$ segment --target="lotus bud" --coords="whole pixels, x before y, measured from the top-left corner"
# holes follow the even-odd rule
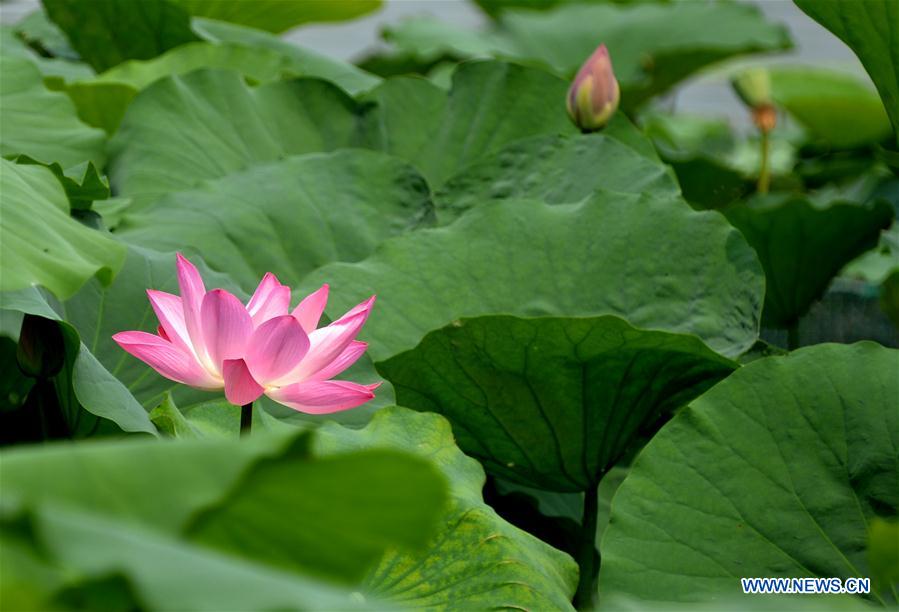
[[[579,70],[569,89],[567,97],[567,110],[574,124],[585,132],[599,130],[607,124],[617,108],[620,100],[620,89],[614,74],[609,53],[605,45],[601,44]]]
[[[26,375],[33,378],[49,378],[59,373],[64,363],[65,353],[65,346],[62,333],[57,322],[52,320],[26,313],[22,323],[16,357],[20,370]]]
[[[776,125],[777,114],[774,106],[769,72],[763,68],[752,68],[744,71],[731,80],[734,90],[744,103],[751,108],[753,122],[762,133],[770,133]]]

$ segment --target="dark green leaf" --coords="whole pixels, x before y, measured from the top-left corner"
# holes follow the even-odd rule
[[[486,317],[462,320],[426,336],[415,349],[378,364],[379,370],[393,383],[400,403],[418,410],[442,413],[452,422],[460,448],[479,459],[490,473],[530,486],[557,491],[581,491],[596,483],[621,458],[639,431],[649,429],[672,410],[687,403],[730,373],[736,364],[712,352],[694,337],[636,329],[618,317],[517,319],[512,317]]]
[[[642,451],[614,498],[611,521],[603,539],[600,595],[626,594],[647,600],[694,602],[742,595],[739,577],[870,577],[866,548],[868,528],[876,516],[895,516],[899,510],[899,494],[896,449],[899,444],[899,376],[899,352],[870,343],[850,345],[818,345],[785,356],[760,359],[738,370],[675,417]]]
[[[42,0],[45,10],[52,21],[64,31],[72,46],[85,61],[98,71],[102,71],[129,59],[148,59],[186,42],[196,40],[196,36],[191,32],[188,13],[168,0],[140,0],[140,10],[136,10],[132,0],[92,0],[85,2],[78,0]]]
[[[866,205],[843,201],[821,205],[803,198],[773,196],[731,206],[725,212],[728,218],[743,234],[758,254],[766,273],[767,285],[763,321],[766,326],[791,327],[820,298],[840,269],[857,256],[876,245],[881,230],[892,222],[893,208],[881,199]]]

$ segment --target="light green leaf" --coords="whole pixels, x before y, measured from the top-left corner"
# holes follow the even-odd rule
[[[291,71],[298,75],[321,78],[332,82],[353,95],[373,88],[381,82],[380,78],[355,66],[290,43],[277,36],[255,29],[209,19],[193,18],[192,27],[195,33],[205,40],[213,42],[237,44],[259,49],[263,49],[279,53],[289,65]]]
[[[3,135],[0,153],[3,157],[25,155],[47,164],[58,162],[64,169],[86,161],[91,161],[101,167],[105,158],[105,134],[79,121],[73,104],[65,94],[46,90],[42,76],[37,67],[28,58],[4,55],[0,64],[0,125]]]
[[[110,192],[108,184],[104,176],[99,172],[92,162],[82,163],[64,170],[58,163],[45,164],[26,156],[20,156],[14,161],[20,165],[41,165],[50,169],[63,186],[72,210],[89,210],[95,200],[103,200],[109,198]]]
[[[201,68],[231,68],[255,82],[266,82],[293,73],[286,58],[273,51],[230,44],[212,44],[204,42],[192,42],[180,46],[149,60],[128,60],[90,79],[66,83],[64,89],[74,103],[82,120],[111,134],[115,133],[128,106],[137,93],[159,79],[171,75],[183,74]]]
[[[69,205],[64,188],[49,169],[32,165],[19,165],[0,159],[0,234],[2,238],[2,272],[0,276],[0,291],[13,291],[41,284],[62,299],[70,297],[90,278],[96,275],[103,284],[109,284],[121,266],[125,255],[124,247],[102,232],[90,229],[69,216]]]
[[[312,274],[303,283],[304,289],[318,287],[326,278],[333,290],[328,313],[341,313],[367,295],[378,293],[378,308],[364,327],[370,354],[376,363],[415,347],[427,333],[460,318],[504,313],[519,316],[587,316],[610,314],[621,316],[637,327],[696,335],[715,350],[731,357],[741,353],[755,342],[763,289],[761,269],[754,254],[739,235],[716,213],[695,213],[682,202],[603,192],[579,204],[548,205],[531,201],[509,200],[475,208],[446,228],[418,231],[384,242],[367,261],[326,265]]]
[[[132,206],[123,217],[116,233],[130,243],[165,251],[180,250],[202,256],[211,267],[226,273],[250,293],[266,271],[274,271],[283,283],[295,286],[305,275],[324,264],[336,261],[357,261],[366,258],[382,240],[431,222],[434,215],[428,186],[414,168],[396,158],[371,151],[347,150],[329,154],[312,154],[261,165],[211,181],[197,189],[170,195],[148,206]]]
[[[91,78],[95,73],[87,64],[69,59],[43,57],[26,45],[17,29],[19,24],[13,26],[2,24],[0,28],[0,55],[5,63],[8,58],[17,57],[29,60],[47,81],[58,80],[66,80],[80,78]]]
[[[767,288],[763,313],[763,324],[773,327],[789,327],[795,324],[822,295],[838,272],[853,259],[876,245],[882,229],[889,226],[893,217],[892,205],[883,200],[877,199],[867,204],[839,201],[821,204],[799,197],[771,196],[733,205],[725,210],[727,217],[755,249],[766,272]]]
[[[565,137],[557,136],[539,136],[514,142],[493,154],[460,171],[437,192],[436,199],[441,223],[451,221],[470,208],[495,200],[511,198],[533,198],[549,203],[571,203],[584,199],[598,189],[627,193],[679,196],[680,190],[670,170],[653,156],[647,157],[614,137],[614,121],[604,133]],[[627,119],[621,116],[618,121],[627,123]]]
[[[290,155],[329,150],[349,145],[356,130],[355,102],[339,89],[323,81],[304,79],[278,82],[256,88],[249,88],[237,73],[214,70],[202,70],[183,75],[164,78],[142,91],[129,106],[120,128],[111,142],[110,181],[120,194],[151,199],[167,192],[192,188],[206,179],[217,178],[259,162],[274,161]]]
[[[459,66],[453,76],[453,85],[448,94],[424,80],[408,78],[390,79],[366,97],[377,104],[375,110],[367,114],[364,129],[367,146],[392,153],[410,161],[420,169],[433,187],[437,187],[456,172],[513,141],[542,134],[575,134],[576,130],[568,118],[563,103],[568,84],[558,78],[538,70],[499,62],[470,62]]]
[[[63,507],[88,513],[94,521],[108,520],[168,541],[167,536],[214,551],[229,552],[289,579],[319,576],[353,585],[389,546],[407,549],[422,545],[432,537],[434,522],[446,502],[446,482],[427,461],[393,450],[370,450],[317,457],[310,453],[307,435],[285,437],[262,436],[240,441],[120,442],[27,449],[4,453],[4,494],[32,508],[52,512]],[[86,555],[76,536],[57,531],[55,548],[64,565],[91,572],[92,563],[113,565],[106,570],[123,570],[135,584],[153,580],[155,572],[142,561],[142,553],[122,546],[117,554]],[[178,596],[158,590],[165,581],[154,588],[161,603]]]
[[[463,167],[517,139],[542,134],[574,134],[561,102],[567,85],[559,79],[536,70],[495,62],[464,64],[456,72],[450,94],[422,79],[392,79],[357,101],[327,82],[309,79],[277,82],[250,89],[236,74],[209,70],[162,79],[141,92],[131,105],[111,145],[110,181],[120,194],[152,200],[167,192],[191,188],[205,179],[216,178],[257,163],[272,161],[291,155],[356,146],[384,151],[412,162],[435,187]]]
[[[568,610],[576,579],[576,566],[571,558],[501,519],[482,499],[484,473],[478,463],[465,455],[455,446],[453,433],[448,423],[437,415],[415,413],[398,407],[381,410],[363,430],[354,431],[332,424],[323,425],[315,439],[315,447],[328,454],[353,450],[386,448],[402,450],[427,459],[439,468],[450,482],[450,503],[441,516],[441,531],[421,553],[410,553],[394,548],[368,574],[363,583],[364,591],[380,600],[417,609],[445,608],[482,609],[502,607],[510,608]]]
[[[601,597],[623,594],[651,601],[705,601],[741,596],[740,577],[870,577],[866,549],[868,526],[876,515],[894,516],[899,510],[899,494],[896,449],[899,444],[898,376],[899,352],[869,342],[852,345],[817,345],[785,356],[760,359],[739,370],[680,412],[643,450],[613,500],[611,521],[602,541]]]
[[[352,19],[379,9],[382,0],[229,0],[225,2],[219,0],[171,0],[176,4],[182,7],[194,16],[211,18],[243,25],[258,29],[276,33],[284,32],[299,25],[312,22],[334,22]]]
[[[481,461],[489,473],[530,486],[557,491],[583,491],[594,485],[623,456],[639,431],[651,428],[675,409],[687,403],[729,374],[737,365],[713,352],[695,337],[637,329],[618,317],[521,319],[499,316],[463,319],[427,335],[416,348],[378,364],[379,370],[393,383],[399,403],[419,410],[442,413],[452,423],[460,448]]]
[[[15,550],[19,555],[7,561],[0,579],[0,588],[8,588],[16,599],[3,598],[5,602],[16,602],[18,610],[139,608],[214,611],[226,609],[329,609],[352,610],[365,607],[353,592],[312,576],[285,572],[259,561],[237,558],[233,555],[181,540],[162,532],[149,530],[124,520],[97,516],[84,509],[73,510],[65,506],[40,507],[27,516],[30,534],[19,535],[7,519],[0,527],[0,541],[5,555]],[[103,583],[118,576],[119,583]],[[25,600],[25,587],[29,592]]]
[[[899,20],[899,4],[891,0],[858,0],[851,2],[836,0],[794,0],[798,7],[816,21],[832,32],[852,49],[860,59],[878,90],[892,122],[894,131],[899,139],[899,39],[895,35],[895,25]]]
[[[132,0],[94,0],[87,2],[76,0],[42,0],[47,15],[66,35],[71,45],[85,61],[98,71],[102,71],[129,59],[149,59],[179,45],[197,39],[191,31],[187,12],[168,0],[141,0],[140,10],[136,10]]]

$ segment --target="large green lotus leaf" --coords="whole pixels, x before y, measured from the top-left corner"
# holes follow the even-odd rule
[[[201,255],[211,267],[227,273],[250,293],[266,271],[274,271],[283,283],[295,286],[305,275],[324,264],[336,261],[357,261],[366,258],[382,240],[432,221],[433,211],[428,184],[410,165],[392,156],[365,150],[345,150],[327,154],[312,154],[261,165],[214,180],[197,189],[174,193],[146,207],[132,207],[124,215],[116,233],[128,242],[165,251],[180,250]]]
[[[97,434],[114,434],[122,431],[146,433],[156,435],[157,431],[145,411],[126,387],[100,363],[84,342],[74,326],[62,320],[59,313],[51,307],[46,298],[35,287],[20,291],[0,293],[0,309],[6,312],[28,314],[60,322],[64,340],[65,362],[61,372],[51,381],[56,388],[59,410],[69,437],[85,437]],[[96,318],[96,309],[92,314]]]
[[[29,507],[54,509],[61,506],[88,512],[97,520],[106,518],[182,539],[301,576],[316,575],[354,585],[388,548],[417,548],[428,542],[446,501],[446,481],[428,461],[391,449],[355,451],[323,457],[310,454],[308,435],[287,437],[258,436],[248,441],[119,442],[34,448],[4,453],[4,494]],[[133,554],[129,552],[119,557],[121,564]]]
[[[576,581],[576,566],[571,558],[503,520],[483,500],[484,472],[477,462],[463,454],[456,445],[450,425],[438,415],[417,413],[399,407],[381,410],[363,430],[354,431],[329,423],[318,430],[314,446],[327,453],[376,448],[398,449],[426,458],[437,466],[450,482],[450,502],[441,515],[441,529],[423,551],[415,554],[392,548],[363,581],[363,591],[392,604],[421,609],[486,609],[499,608],[568,610]]]
[[[732,81],[735,88],[745,99],[768,98],[786,110],[806,128],[812,141],[836,148],[850,148],[879,143],[891,134],[890,122],[881,100],[875,90],[851,74],[809,67],[788,66],[769,68],[752,68],[736,75]]]
[[[381,5],[381,0],[330,0],[326,1],[304,0],[229,0],[225,2],[218,0],[171,0],[176,4],[182,7],[194,16],[213,18],[275,33],[280,33],[302,24],[313,22],[332,22],[348,20],[379,9]]]
[[[192,22],[192,29],[203,39],[211,42],[230,43],[277,52],[288,62],[291,70],[299,75],[322,78],[332,82],[353,95],[373,88],[381,82],[380,78],[353,65],[293,44],[275,35],[255,29],[210,19],[194,18]]]
[[[355,146],[385,151],[412,162],[434,187],[464,166],[514,140],[540,134],[575,133],[563,105],[566,84],[554,76],[535,70],[494,61],[466,64],[457,70],[450,94],[424,80],[404,78],[388,81],[358,102],[333,85],[320,80],[304,79],[278,82],[251,88],[232,72],[204,70],[160,80],[141,92],[129,107],[118,133],[111,143],[110,179],[120,194],[151,199],[169,191],[181,190],[260,162],[273,161],[291,155]]]
[[[822,204],[804,198],[772,196],[739,203],[726,209],[725,213],[733,225],[739,229],[758,254],[766,273],[767,288],[763,313],[763,324],[774,327],[791,327],[821,297],[837,273],[852,260],[876,245],[882,229],[889,226],[893,218],[893,207],[884,200],[876,200],[867,204],[839,201]]]
[[[899,5],[893,0],[860,0],[852,2],[837,0],[794,0],[797,6],[812,18],[831,31],[854,51],[865,67],[880,94],[895,131],[899,136],[899,39],[895,34],[896,24],[899,20]]]
[[[309,152],[330,150],[351,144],[357,123],[355,102],[341,90],[324,81],[305,79],[278,82],[256,88],[250,88],[236,72],[217,70],[200,70],[188,74],[161,79],[141,92],[129,107],[118,132],[111,142],[110,180],[120,194],[150,196],[190,188],[207,179],[217,178],[257,163]]]
[[[102,71],[129,59],[146,59],[151,58],[179,45],[197,39],[190,29],[190,20],[187,12],[168,0],[141,0],[140,10],[136,10],[132,0],[92,0],[88,2],[77,0],[42,0],[47,15],[66,35],[71,45],[85,61],[98,71]]]
[[[895,516],[899,510],[899,494],[896,450],[899,445],[899,352],[869,342],[850,345],[817,345],[786,356],[760,359],[745,366],[691,404],[662,429],[642,451],[613,500],[611,521],[602,540],[601,598],[618,592],[648,600],[700,601],[741,594],[740,577],[767,576],[822,577],[871,576],[866,553],[868,525],[877,516]]]
[[[327,279],[332,288],[332,314],[344,311],[372,292],[379,295],[378,315],[366,323],[370,352],[376,363],[415,347],[426,334],[457,319],[492,314],[571,316],[616,314],[638,327],[698,335],[710,347],[730,357],[742,353],[756,338],[763,291],[762,272],[754,253],[718,213],[695,213],[683,201],[601,192],[579,204],[551,205],[525,200],[508,200],[475,208],[446,228],[421,230],[384,242],[371,257],[359,263],[328,264],[310,275],[302,285],[308,290]]]
[[[207,27],[217,32],[221,30],[234,41],[199,42],[187,43],[149,60],[129,60],[91,79],[83,79],[65,84],[66,92],[76,105],[80,117],[87,123],[104,129],[111,134],[116,131],[128,105],[137,93],[157,80],[166,76],[183,74],[202,68],[230,69],[240,73],[253,83],[269,82],[287,75],[325,78],[352,91],[372,87],[380,81],[377,77],[367,75],[353,66],[318,56],[258,30],[248,30],[249,35],[227,35],[235,30],[239,32],[247,29],[210,20]],[[256,42],[257,37],[271,37],[277,44],[266,45]]]
[[[231,69],[256,82],[267,82],[292,72],[286,58],[274,51],[231,44],[213,44],[205,42],[192,42],[177,47],[149,60],[128,60],[91,79],[67,83],[64,89],[74,103],[82,120],[111,134],[116,131],[128,105],[138,92],[162,77],[185,73],[202,68],[218,68]]]
[[[19,165],[0,159],[0,223],[2,272],[0,272],[0,291],[13,291],[41,284],[62,299],[72,296],[90,277],[96,276],[107,285],[122,265],[125,254],[125,248],[103,232],[88,228],[69,216],[69,203],[62,185],[49,169],[34,165]]]
[[[537,135],[576,133],[566,114],[563,100],[568,86],[563,80],[538,70],[500,62],[471,62],[459,66],[453,76],[452,87],[448,95],[444,93],[446,105],[440,104],[436,92],[442,90],[419,79],[390,80],[373,92],[371,97],[377,104],[377,110],[366,117],[366,142],[370,147],[387,151],[411,161],[420,169],[433,186],[438,186],[461,168],[515,140]]]
[[[3,136],[0,153],[4,157],[25,155],[45,163],[58,162],[64,169],[86,161],[91,161],[101,167],[105,159],[105,133],[81,122],[71,101],[65,94],[47,90],[43,83],[43,77],[35,64],[25,57],[4,54],[0,66],[0,126]]]
[[[511,198],[532,198],[551,203],[568,203],[580,201],[598,189],[637,194],[652,194],[662,196],[679,196],[680,190],[669,168],[655,158],[645,156],[618,140],[611,133],[565,136],[538,136],[516,142],[462,170],[439,190],[435,196],[441,222],[446,223],[474,206],[496,200]]]
[[[537,488],[561,491],[582,491],[598,483],[604,473],[620,459],[641,429],[648,429],[675,408],[684,405],[730,373],[737,365],[710,350],[694,336],[636,329],[618,317],[524,319],[502,316],[462,319],[427,335],[416,348],[378,364],[379,369],[393,384],[400,404],[419,410],[442,413],[452,422],[459,445],[465,452],[479,459],[490,473]]]
[[[549,11],[508,11],[503,13],[496,28],[480,33],[438,24],[428,18],[410,20],[387,31],[387,38],[403,53],[431,62],[447,55],[461,58],[490,56],[509,57],[544,63],[562,75],[571,76],[601,42],[609,48],[617,78],[622,88],[622,105],[627,109],[635,108],[652,96],[661,93],[705,66],[737,55],[788,48],[791,42],[785,28],[767,22],[755,7],[724,2],[711,5],[707,3],[638,3],[624,6],[611,3],[562,5]]]

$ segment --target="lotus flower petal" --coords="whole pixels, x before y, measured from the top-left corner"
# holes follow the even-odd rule
[[[187,331],[192,345],[202,363],[207,361],[207,355],[200,322],[200,311],[202,302],[206,292],[205,286],[201,277],[195,266],[178,252],[177,257],[177,274],[183,309],[183,315]]]
[[[293,316],[285,315],[268,320],[255,330],[249,340],[246,351],[246,362],[254,378],[263,383],[282,377],[297,366],[309,350],[310,341],[300,324]]]
[[[267,392],[268,396],[275,401],[301,412],[312,414],[326,414],[340,411],[356,407],[374,398],[373,390],[381,384],[363,385],[347,381],[326,380],[301,382]]]
[[[329,285],[323,283],[322,287],[304,298],[295,309],[291,313],[300,323],[306,333],[308,334],[315,330],[318,324],[327,302],[329,291]]]
[[[207,293],[203,300],[201,310],[202,333],[205,340],[207,353],[213,367],[221,371],[222,363],[226,360],[243,358],[247,343],[253,331],[252,319],[244,306],[233,294],[221,289],[216,289]]]
[[[290,288],[280,283],[275,275],[267,272],[247,305],[247,310],[252,318],[254,326],[258,327],[267,320],[288,314],[291,294]]]
[[[205,389],[212,389],[221,387],[221,382],[215,379],[193,356],[172,343],[158,336],[140,331],[128,331],[115,334],[112,338],[127,352],[145,362],[166,378],[188,385]]]
[[[188,353],[193,353],[190,337],[185,323],[183,303],[180,297],[165,292],[148,289],[147,294],[152,307],[159,321],[162,332],[160,335]]]
[[[242,406],[253,402],[263,394],[264,389],[252,376],[244,360],[240,359],[228,359],[223,362],[223,372],[225,396],[230,403]]]
[[[350,310],[347,314],[326,327],[318,329],[309,334],[310,344],[309,350],[299,367],[290,373],[288,377],[295,380],[303,380],[312,376],[327,366],[341,355],[354,339],[367,319],[375,298],[373,297]]]
[[[324,380],[332,378],[340,374],[355,363],[367,349],[368,343],[354,340],[348,345],[340,355],[323,368],[309,377],[309,380]]]

